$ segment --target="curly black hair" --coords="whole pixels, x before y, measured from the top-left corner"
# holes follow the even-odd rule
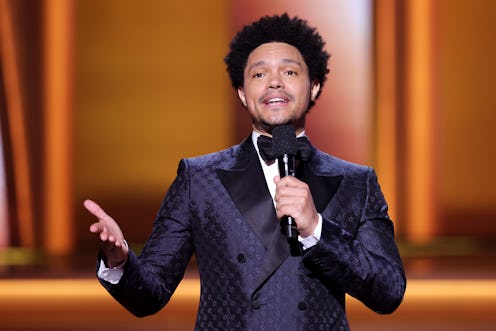
[[[243,86],[244,81],[243,73],[250,53],[256,48],[262,44],[270,42],[283,42],[291,45],[297,48],[301,52],[309,71],[309,76],[311,81],[317,80],[320,84],[321,88],[326,80],[326,76],[329,71],[328,66],[328,61],[330,56],[324,49],[325,43],[314,27],[309,26],[307,22],[297,17],[291,18],[285,13],[281,15],[265,16],[257,21],[247,25],[235,35],[230,44],[230,51],[224,58],[231,81],[233,87],[236,89]]]

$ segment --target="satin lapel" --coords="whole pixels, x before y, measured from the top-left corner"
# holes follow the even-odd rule
[[[246,220],[257,234],[267,248],[271,245],[273,234],[279,226],[272,200],[265,179],[259,160],[250,138],[245,141],[241,147],[241,151],[240,160],[244,160],[244,164],[239,164],[230,170],[221,169],[217,169],[217,174],[230,196],[245,220]]]
[[[245,220],[247,221],[262,241],[267,249],[266,255],[262,265],[262,274],[261,274],[258,287],[264,283],[265,281],[288,256],[290,252],[288,243],[285,237],[281,233],[279,220],[277,218],[275,210],[256,151],[253,146],[249,138],[241,145],[242,155],[238,158],[246,164],[239,164],[229,170],[223,169],[217,169],[217,174],[235,204]]]
[[[325,175],[317,175],[313,169],[311,161],[309,164],[304,164],[301,176],[301,180],[308,184],[318,213],[322,213],[334,195],[337,191],[343,179],[342,175],[335,176]]]

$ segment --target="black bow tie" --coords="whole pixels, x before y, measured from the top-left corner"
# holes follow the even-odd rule
[[[259,148],[260,155],[265,162],[270,165],[270,164],[274,163],[276,157],[275,156],[273,151],[272,142],[272,138],[264,135],[260,135],[257,140],[257,144]],[[296,157],[300,159],[305,162],[306,162],[310,159],[313,149],[311,144],[307,138],[305,136],[297,138],[298,150]]]

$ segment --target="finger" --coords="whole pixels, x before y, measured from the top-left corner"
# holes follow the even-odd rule
[[[285,196],[281,196],[276,202],[276,203],[278,207],[287,206],[303,206],[307,204],[306,200],[303,196],[299,195],[287,195]]]
[[[117,238],[113,236],[109,236],[108,240],[107,242],[111,243],[114,247],[120,249],[124,246],[123,241],[122,241]]]
[[[276,185],[276,194],[281,195],[294,194],[294,190],[303,189],[303,186],[300,185],[296,183],[294,183],[290,180],[286,180],[286,178],[282,178]]]
[[[83,202],[85,208],[91,213],[98,218],[102,220],[107,220],[112,218],[98,205],[98,204],[91,200],[88,199]]]
[[[103,232],[105,228],[103,224],[101,222],[97,222],[90,225],[90,229],[89,227],[90,232],[95,233],[99,233]]]
[[[102,242],[108,242],[109,240],[109,236],[107,232],[103,231],[102,233],[101,231],[99,237]]]
[[[280,187],[276,189],[275,200],[277,204],[282,204],[299,203],[297,202],[305,203],[305,201],[309,195],[305,189],[297,187]]]
[[[94,233],[98,233],[100,241],[104,243],[108,243],[112,246],[122,247],[124,239],[123,238],[119,233],[115,233],[109,232],[109,229],[101,222],[97,222],[99,223],[95,223],[90,227],[90,231]]]
[[[278,184],[281,186],[303,187],[306,186],[306,183],[293,176],[286,176],[282,178],[276,183],[276,185]]]
[[[101,247],[110,253],[115,252],[114,249],[119,249],[117,250],[124,252],[122,253],[127,253],[127,247],[123,240],[118,240],[113,236],[105,235],[106,240],[101,240]]]
[[[291,198],[283,201],[277,204],[277,211],[282,213],[286,212],[288,216],[296,217],[298,213],[299,214],[305,209],[305,205],[303,204],[301,199],[297,198],[291,199]]]

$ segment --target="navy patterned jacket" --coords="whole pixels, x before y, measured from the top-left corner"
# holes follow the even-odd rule
[[[317,210],[323,217],[322,235],[318,244],[295,256],[290,253],[288,242],[282,234],[256,151],[250,137],[240,144],[219,152],[195,158],[181,160],[176,178],[169,190],[155,220],[152,232],[139,257],[131,251],[121,280],[116,286],[100,280],[107,289],[124,307],[137,316],[145,316],[159,311],[168,301],[182,278],[189,259],[195,254],[200,276],[201,292],[195,330],[349,330],[345,312],[345,293],[353,296],[378,313],[389,313],[395,310],[403,299],[406,283],[404,272],[394,239],[393,225],[387,214],[387,207],[373,169],[344,161],[314,149],[311,159],[303,168],[302,178],[310,187]]]

